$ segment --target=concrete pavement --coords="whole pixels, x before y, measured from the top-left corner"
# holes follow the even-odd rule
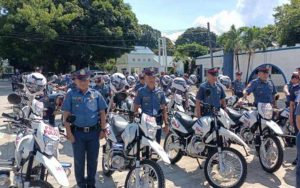
[[[242,187],[246,188],[279,187],[284,188],[295,187],[295,168],[291,164],[295,157],[296,153],[296,148],[286,148],[284,152],[284,163],[280,169],[274,174],[269,174],[263,171],[260,165],[257,157],[252,156],[246,157],[248,165],[248,173],[246,181]],[[159,162],[163,170],[166,180],[166,187],[170,188],[177,187],[190,188],[209,187],[205,179],[203,170],[199,168],[196,160],[188,157],[183,157],[181,161],[179,161],[177,165],[166,165],[161,162]],[[103,177],[101,168],[102,152],[100,152],[97,177],[97,187],[108,188],[116,188],[123,187],[127,173],[128,172],[115,172],[111,178]],[[2,117],[0,117],[0,159],[7,159],[13,157],[14,147],[13,143],[15,138],[14,134],[9,134]],[[0,115],[3,112],[11,112],[11,106],[7,101],[7,95],[12,91],[9,83],[0,81]],[[73,163],[72,156],[72,148],[69,142],[65,142],[60,145],[60,153],[59,160]],[[71,187],[75,187],[76,183],[73,170],[72,168],[72,173],[69,179]],[[55,187],[59,187],[51,177],[50,181]],[[241,151],[245,156],[244,150],[240,147],[235,147]],[[199,161],[204,165],[204,159]],[[104,140],[101,140],[101,144],[103,144]]]

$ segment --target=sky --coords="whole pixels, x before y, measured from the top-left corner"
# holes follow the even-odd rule
[[[134,13],[138,19],[140,24],[147,24],[161,31],[163,35],[175,41],[178,36],[183,33],[186,28],[201,26],[206,26],[209,21],[212,29],[211,30],[217,34],[220,34],[229,30],[230,26],[233,24],[238,27],[245,26],[257,26],[261,27],[270,24],[274,24],[273,12],[274,14],[274,8],[285,3],[289,3],[289,0],[124,0],[124,2],[130,4]]]

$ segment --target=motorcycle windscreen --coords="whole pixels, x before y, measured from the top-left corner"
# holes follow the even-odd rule
[[[168,164],[172,164],[171,163],[167,154],[164,150],[162,146],[160,145],[155,141],[150,140],[144,137],[142,137],[142,145],[150,146],[161,158],[162,160]]]

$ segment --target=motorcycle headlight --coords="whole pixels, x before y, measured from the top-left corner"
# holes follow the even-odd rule
[[[59,142],[56,140],[54,140],[46,136],[43,137],[43,138],[45,146],[44,153],[46,153],[46,154],[51,156],[56,154],[58,147]]]
[[[150,123],[147,123],[147,135],[150,139],[154,140],[156,136],[157,128],[157,126],[155,126],[156,124],[155,125]]]
[[[267,103],[269,104],[263,104],[261,107],[261,116],[265,119],[269,120],[272,119],[273,115],[273,109],[271,105],[272,104]]]

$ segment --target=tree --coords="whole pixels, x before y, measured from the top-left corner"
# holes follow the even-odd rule
[[[158,49],[158,40],[161,36],[161,32],[157,30],[152,28],[151,26],[147,25],[140,25],[140,32],[141,34],[139,38],[136,43],[136,45],[140,46],[144,46],[148,47],[153,51]]]
[[[120,56],[124,53],[130,51],[139,35],[138,25],[137,20],[129,5],[123,3],[123,0],[96,0],[92,1],[64,0],[59,1],[55,0],[33,0],[29,1],[13,0],[0,0],[0,5],[9,11],[6,15],[0,16],[0,56],[9,59],[11,65],[23,69],[30,69],[36,65],[42,65],[49,70],[62,70],[67,71],[71,64],[75,64],[78,68],[85,67],[94,62],[103,63],[108,59]]]
[[[278,36],[277,37],[280,45],[285,44],[292,46],[290,45],[295,45],[296,43],[300,43],[300,0],[290,0],[290,4],[285,4],[276,8],[275,9],[275,15],[274,13],[275,20],[275,24],[277,28],[278,34],[277,32]]]
[[[207,28],[199,27],[195,28],[190,28],[185,31],[181,36],[179,36],[175,43],[176,43],[176,45],[188,44],[195,43],[202,44],[200,45],[209,47],[208,36],[207,32]],[[216,39],[217,37],[215,33],[211,32],[210,32],[212,44],[213,49],[215,46],[216,48]]]
[[[234,25],[232,25],[229,31],[225,33],[222,34],[218,39],[218,45],[219,43],[222,47],[223,46],[225,52],[233,52],[236,60],[236,68],[239,72],[240,71],[239,58],[239,53],[242,49],[242,43],[241,36],[242,30],[240,29],[236,29]]]
[[[189,44],[185,44],[179,45],[176,47],[175,54],[175,59],[178,60],[182,60],[182,61],[187,63],[191,63],[190,70],[189,69],[190,75],[195,69],[195,59],[200,56],[204,55],[208,53],[208,48],[205,46],[203,46],[194,42],[194,43]],[[190,59],[191,57],[192,59],[192,60]]]

